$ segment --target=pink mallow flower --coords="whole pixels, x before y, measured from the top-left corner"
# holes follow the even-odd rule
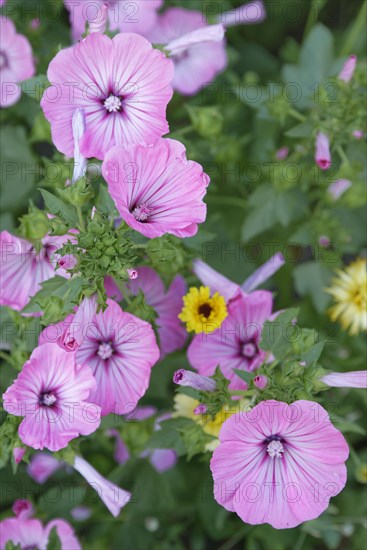
[[[161,278],[154,270],[148,267],[139,267],[138,271],[139,275],[137,279],[130,281],[128,286],[131,294],[136,295],[142,290],[146,303],[156,311],[157,315],[155,322],[158,328],[159,344],[161,352],[161,359],[168,354],[180,349],[184,346],[187,335],[186,329],[178,318],[178,316],[182,309],[183,303],[182,298],[185,294],[187,289],[185,280],[181,275],[177,275],[173,280],[170,286],[166,289]]]
[[[201,260],[197,259],[193,261],[193,271],[198,278],[205,286],[209,286],[212,293],[219,292],[224,298],[227,303],[241,294],[245,295],[251,292],[272,277],[285,263],[282,253],[278,252],[257,269],[240,285],[231,281],[226,277]]]
[[[80,40],[86,29],[86,23],[89,23],[90,30],[103,32],[106,22],[106,9],[109,26],[109,30],[113,31],[130,32],[144,35],[151,28],[156,24],[157,16],[157,11],[163,4],[163,0],[125,0],[94,0],[87,2],[84,0],[64,0],[65,7],[70,11],[70,21],[72,29],[72,36],[74,41]]]
[[[7,17],[0,17],[0,34],[1,38],[0,59],[0,85],[1,89],[0,100],[0,107],[10,107],[19,101],[21,94],[21,90],[19,83],[32,77],[35,73],[35,67],[30,43],[25,36],[16,33],[15,27],[12,21]]]
[[[46,448],[52,451],[57,451],[67,446],[70,441],[80,435],[89,435],[99,427],[101,414],[100,407],[87,401],[96,383],[89,366],[82,366],[76,362],[75,353],[68,353],[55,344],[45,344],[36,348],[16,379],[3,395],[5,410],[12,415],[24,417],[19,427],[19,437],[24,444],[37,449],[42,449]]]
[[[80,141],[80,153],[87,158],[95,157],[102,160],[109,149],[117,144],[150,144],[169,130],[166,118],[166,107],[172,96],[172,90],[170,83],[173,77],[173,63],[144,38],[136,34],[118,34],[112,39],[100,33],[93,33],[74,46],[60,51],[50,63],[47,75],[52,86],[45,90],[41,103],[45,115],[51,124],[53,141],[57,148],[68,157],[72,157],[74,153],[74,144],[72,122],[73,113],[78,108],[84,112],[86,129]]]
[[[45,550],[49,547],[48,543],[51,531],[55,528],[59,539],[61,543],[61,550],[81,550],[81,546],[70,524],[61,519],[53,520],[43,527],[40,520],[29,518],[21,514],[16,517],[6,518],[0,522],[0,550],[6,550],[12,542],[14,547],[24,550],[34,549]]]
[[[54,257],[56,251],[68,241],[74,241],[71,236],[53,237],[46,235],[40,242],[41,248],[38,252],[34,245],[30,242],[22,238],[14,236],[3,230],[0,234],[0,305],[6,306],[18,311],[22,310],[28,303],[31,297],[41,289],[41,283],[51,278],[55,275],[55,268],[57,265],[57,256]],[[66,270],[61,268],[57,270],[57,275],[66,277],[69,276]]]
[[[227,67],[227,58],[222,29],[215,29],[214,39],[206,34],[208,27],[201,12],[172,7],[165,11],[158,19],[157,23],[147,35],[151,42],[165,45],[167,50],[171,50],[175,69],[172,85],[175,90],[184,95],[194,95],[204,86],[212,82],[216,76]],[[193,31],[202,31],[196,34],[196,39],[191,41]],[[176,40],[180,40],[181,47],[174,49]]]
[[[350,372],[339,373],[337,372],[331,372],[321,377],[321,381],[331,387],[342,387],[363,388],[367,388],[367,371],[352,371]]]
[[[76,313],[68,316],[64,321],[46,328],[40,335],[39,343],[52,342],[58,347],[63,347],[73,355],[72,350],[76,350],[76,363],[90,367],[97,383],[90,393],[89,400],[101,407],[103,416],[113,412],[117,414],[126,414],[132,411],[147,389],[150,381],[151,368],[159,360],[159,351],[153,329],[150,324],[128,313],[122,311],[121,307],[114,301],[108,299],[106,311],[90,316],[80,315],[77,321],[80,307]],[[69,345],[65,346],[65,334],[69,335]]]
[[[108,184],[108,190],[123,220],[131,227],[149,238],[153,238],[169,233],[181,238],[193,236],[197,233],[199,223],[205,222],[206,216],[206,206],[203,200],[210,180],[198,163],[186,160],[186,151],[184,145],[175,140],[167,139],[160,139],[152,147],[145,147],[140,145],[127,149],[120,147],[113,147],[106,155],[102,168],[102,173]]]
[[[218,23],[222,23],[226,27],[245,24],[251,24],[260,23],[266,19],[266,11],[263,2],[260,0],[254,0],[230,11],[225,12],[218,15],[217,19]]]
[[[352,79],[356,67],[357,61],[357,56],[355,55],[350,55],[344,64],[338,76],[339,79],[347,83]]]
[[[237,513],[244,522],[253,525],[267,523],[277,529],[293,528],[305,521],[315,519],[327,509],[331,496],[337,495],[345,486],[347,473],[345,465],[349,452],[348,446],[342,434],[331,424],[328,414],[319,404],[304,400],[296,401],[290,405],[272,400],[261,402],[250,411],[237,413],[224,422],[219,435],[220,444],[214,451],[211,463],[211,469],[214,481],[214,496],[218,503],[228,510]]]
[[[25,499],[19,499],[14,502],[12,509],[13,512],[18,518],[27,519],[33,516],[34,512],[34,510],[32,504],[29,500]]]
[[[219,328],[208,334],[201,334],[195,335],[188,349],[188,359],[191,366],[204,376],[212,376],[219,365],[224,376],[230,380],[229,389],[246,390],[247,384],[233,371],[236,369],[253,372],[265,361],[267,354],[259,348],[263,323],[271,317],[273,301],[271,292],[265,291],[256,291],[246,296],[241,294],[227,305],[228,315]]]
[[[327,135],[321,132],[317,134],[316,140],[315,161],[322,170],[328,169],[331,165],[331,159],[329,139]]]

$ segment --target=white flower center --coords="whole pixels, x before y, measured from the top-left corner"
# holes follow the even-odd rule
[[[57,400],[56,396],[52,393],[44,393],[41,399],[43,405],[50,406],[54,405]]]
[[[111,113],[112,112],[116,112],[120,110],[122,105],[121,99],[119,97],[112,95],[111,95],[104,101],[104,105],[107,111]]]
[[[267,451],[269,455],[273,460],[274,457],[281,458],[282,458],[282,453],[284,453],[284,449],[282,444],[279,440],[274,440],[269,443],[267,447]]]
[[[255,344],[251,342],[247,342],[249,343],[245,343],[242,348],[242,352],[245,358],[252,359],[257,353],[257,349]]]
[[[144,204],[142,204],[138,206],[133,210],[132,214],[135,218],[138,221],[143,222],[147,220],[151,212],[149,208]]]
[[[101,343],[99,346],[99,348],[97,353],[101,359],[105,360],[110,358],[113,353],[113,349],[111,345],[108,343]]]

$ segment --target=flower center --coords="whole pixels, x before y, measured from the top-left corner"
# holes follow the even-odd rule
[[[104,101],[104,105],[107,111],[111,113],[112,112],[117,112],[121,110],[122,102],[120,98],[112,94]]]
[[[132,214],[138,222],[145,222],[148,218],[151,212],[151,210],[147,207],[145,203],[144,203],[140,205],[139,205],[132,210]]]
[[[200,305],[198,310],[199,314],[204,316],[205,318],[209,318],[210,315],[212,311],[212,307],[207,303],[205,303]]]
[[[102,342],[99,346],[98,352],[97,353],[101,359],[105,360],[109,359],[112,355],[114,351],[110,343]]]
[[[4,52],[0,51],[0,70],[4,69],[8,64],[8,60],[7,57]]]
[[[267,452],[269,456],[273,459],[274,457],[281,458],[282,458],[284,451],[283,445],[279,436],[271,436],[273,437],[267,439],[268,443],[267,448]]]
[[[39,402],[41,403],[39,404],[45,405],[49,407],[51,407],[56,403],[57,399],[53,392],[48,392],[46,393],[41,394]]]
[[[248,343],[243,344],[242,349],[242,353],[245,358],[250,359],[254,358],[257,354],[258,353],[258,349],[255,343],[251,342],[246,342]]]

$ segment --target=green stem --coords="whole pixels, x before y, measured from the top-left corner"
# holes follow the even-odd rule
[[[77,207],[77,211],[79,224],[80,228],[84,233],[85,230],[85,226],[83,218],[83,216],[82,212],[81,207]]]
[[[349,161],[344,151],[341,146],[337,146],[337,148],[336,149],[341,159],[343,164],[349,165]]]
[[[298,538],[294,547],[294,550],[302,550],[307,534],[305,531],[301,531],[301,532]]]
[[[194,130],[194,129],[193,125],[189,125],[181,129],[178,129],[178,130],[171,133],[170,137],[175,136],[183,136],[189,133]]]
[[[241,208],[247,208],[247,203],[245,200],[235,197],[229,197],[208,195],[205,200],[209,203],[225,204]]]
[[[253,394],[253,392],[248,390],[229,390],[229,394],[235,396],[237,395],[240,396],[244,395],[249,396]]]
[[[0,358],[1,358],[7,362],[9,362],[10,354],[7,354],[1,351],[0,352]]]
[[[340,53],[342,56],[347,55],[351,53],[357,39],[363,31],[367,15],[367,0],[365,0],[362,5],[359,12],[349,33],[346,38],[343,46]]]
[[[314,24],[316,24],[318,19],[319,14],[324,6],[326,4],[327,0],[312,0],[307,20],[305,27],[303,38],[304,41]]]
[[[147,244],[135,244],[134,243],[133,248],[140,249],[145,249],[147,248]]]
[[[305,122],[306,121],[306,117],[294,109],[292,107],[288,112],[288,114],[292,116],[294,118],[301,122]]]

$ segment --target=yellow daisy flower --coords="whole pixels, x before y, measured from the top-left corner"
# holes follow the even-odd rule
[[[183,298],[184,306],[178,318],[185,323],[188,332],[194,331],[196,334],[203,333],[209,333],[220,327],[222,323],[228,314],[225,299],[217,292],[212,296],[210,296],[210,288],[202,286],[199,289],[195,287],[191,287],[188,292]]]
[[[329,311],[330,317],[334,322],[338,319],[344,330],[349,330],[350,334],[354,335],[367,330],[367,313],[366,309],[367,303],[367,263],[366,259],[359,258],[348,266],[343,270],[337,270],[338,277],[332,279],[332,286],[325,290],[332,295],[336,303]]]
[[[183,417],[191,419],[203,427],[204,432],[217,438],[206,444],[206,451],[213,451],[219,444],[218,436],[223,423],[232,415],[243,410],[247,402],[246,400],[234,401],[229,405],[224,406],[215,416],[213,419],[211,415],[205,414],[199,414],[195,413],[195,409],[199,406],[199,401],[184,394],[179,393],[175,395],[174,402],[174,410],[173,417]]]

